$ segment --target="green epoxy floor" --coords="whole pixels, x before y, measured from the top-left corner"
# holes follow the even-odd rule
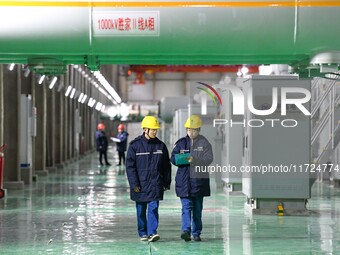
[[[181,211],[179,199],[175,195],[173,182],[172,189],[165,194],[165,198],[160,204],[160,225],[158,231],[161,237],[160,241],[153,243],[141,242],[137,235],[135,205],[129,198],[128,185],[124,169],[115,166],[98,168],[97,154],[93,153],[70,165],[46,177],[39,177],[39,181],[21,191],[9,191],[7,196],[0,201],[0,254],[128,254],[186,254],[300,254],[340,254],[340,188],[335,188],[324,183],[316,182],[312,189],[312,199],[309,200],[308,207],[312,213],[308,216],[277,216],[251,215],[244,210],[245,197],[241,194],[229,195],[217,190],[212,180],[213,194],[210,198],[205,198],[203,217],[203,225],[202,242],[185,242],[180,239],[180,225]],[[114,151],[110,151],[112,164],[113,160]]]

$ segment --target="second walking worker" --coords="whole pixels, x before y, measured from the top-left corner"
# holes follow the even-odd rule
[[[191,115],[187,120],[185,124],[187,135],[176,142],[171,157],[171,162],[178,167],[176,175],[176,193],[178,197],[180,197],[182,205],[182,215],[181,238],[186,241],[191,241],[191,234],[192,234],[194,241],[201,241],[202,223],[203,197],[210,196],[209,172],[201,173],[195,171],[195,166],[209,166],[213,160],[213,154],[212,147],[208,140],[202,135],[199,134],[202,123],[201,118],[197,115]]]

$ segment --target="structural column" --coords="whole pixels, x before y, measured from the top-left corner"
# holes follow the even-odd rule
[[[79,143],[80,145],[79,150],[79,154],[81,155],[85,153],[85,119],[86,121],[85,108],[81,105],[83,104],[79,103],[76,99],[77,102],[76,103],[79,110],[81,121],[79,137]],[[86,83],[87,83],[87,79],[84,77],[80,75],[78,75],[79,77],[78,89],[82,92],[84,88]]]
[[[0,65],[0,145],[1,147],[4,142],[3,137],[4,118],[4,99],[3,92],[4,94],[3,83],[3,65]]]
[[[36,110],[36,94],[35,89],[36,91],[35,80],[35,76],[31,75],[29,80],[30,82],[31,91],[32,99],[32,113],[31,117],[32,123],[31,127],[32,129],[32,174],[34,177],[36,166],[35,161],[35,157],[36,151],[35,153],[36,145],[35,147],[36,137],[36,128],[37,113]]]
[[[69,124],[67,130],[68,134],[69,154],[69,158],[71,159],[75,157],[75,146],[74,125],[75,111],[76,109],[74,101],[70,98],[67,98],[68,110],[68,116]],[[74,68],[70,67],[69,82],[69,84],[74,86],[75,82],[75,73]]]
[[[92,112],[90,108],[84,105],[83,107],[87,108],[86,109],[86,125],[85,123],[86,129],[86,150],[89,151],[93,149],[92,146],[91,140],[94,140],[94,133],[92,133]]]
[[[95,135],[92,131],[92,128],[94,124],[93,121],[92,112],[93,110],[85,104],[82,106],[86,108],[87,116],[87,121],[85,125],[86,127],[87,128],[85,138],[86,136],[86,146],[87,150],[92,150],[93,148],[93,142]],[[91,83],[88,83],[86,87],[84,89],[85,94],[90,95],[91,95],[91,91],[93,87]]]
[[[46,97],[46,87],[43,85],[36,84],[35,89],[35,104],[37,112],[36,127],[37,127],[35,141],[35,155],[34,153],[35,169],[37,171],[41,171],[46,170],[46,125],[47,117],[46,110],[47,106]]]
[[[62,137],[62,124],[64,120],[63,119],[63,110],[64,106],[63,104],[63,100],[62,100],[64,96],[60,93],[56,91],[53,91],[55,97],[54,114],[55,115],[54,126],[55,130],[54,135],[55,144],[54,142],[55,149],[54,147],[54,161],[56,165],[56,166],[60,166],[62,162],[62,148],[63,142]]]
[[[32,109],[33,105],[32,96],[32,86],[31,77],[25,73],[20,72],[20,83],[21,87],[20,102],[21,105],[20,110],[20,119],[19,123],[20,137],[20,147],[18,148],[20,152],[20,160],[21,176],[21,180],[26,184],[30,184],[32,183],[34,163],[33,156],[34,146],[33,148],[32,129]],[[21,71],[26,71],[26,69],[21,68]]]
[[[4,106],[4,128],[4,142],[8,145],[6,149],[6,157],[4,169],[4,188],[23,188],[23,182],[21,181],[20,168],[20,140],[19,138],[20,134],[19,130],[20,120],[20,90],[21,86],[20,69],[21,68],[16,65],[13,71],[9,71],[6,69],[4,69],[3,78],[4,90],[3,88]]]
[[[66,98],[64,94],[65,93],[62,89],[60,92],[61,99],[61,103],[63,106],[62,111],[61,109],[62,114],[62,118],[63,120],[61,123],[61,128],[62,132],[61,137],[60,139],[62,140],[61,149],[61,161],[65,163],[66,163],[67,159],[67,143],[66,139],[67,131],[67,120],[68,122],[67,116],[68,118],[67,111],[67,102]],[[64,83],[62,84],[68,84],[67,81],[68,72],[61,78],[63,80],[59,81]]]
[[[47,97],[47,128],[46,145],[47,149],[46,153],[47,157],[46,162],[47,167],[54,167],[55,165],[55,93],[53,90],[47,89],[46,95]],[[43,85],[46,86],[46,84]]]
[[[69,100],[64,95],[64,99],[63,101],[64,107],[63,112],[64,110],[64,114],[63,131],[64,129],[63,136],[64,136],[63,139],[64,140],[63,147],[63,157],[65,161],[66,161],[70,159],[69,140],[69,127],[70,123],[69,110]],[[70,72],[67,72],[65,76],[64,77],[64,84],[66,85],[65,90],[65,92],[69,84],[70,84],[69,80],[69,76]]]

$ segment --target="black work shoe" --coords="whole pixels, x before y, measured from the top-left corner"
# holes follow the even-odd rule
[[[198,241],[198,242],[202,241],[200,237],[201,236],[194,236],[193,239],[194,237],[194,241]]]
[[[152,234],[151,236],[150,234],[148,241],[150,242],[154,242],[159,240],[160,238],[161,237],[157,234]]]
[[[111,164],[110,163],[106,163],[106,166],[111,166]]]
[[[140,240],[143,241],[148,241],[148,236],[146,235],[144,235],[140,237]]]
[[[185,241],[191,241],[191,238],[189,233],[185,231],[184,230],[181,234],[181,239],[183,239]]]

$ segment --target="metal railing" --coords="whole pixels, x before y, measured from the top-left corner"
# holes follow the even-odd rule
[[[325,163],[329,161],[329,159],[340,140],[340,122],[335,119],[335,114],[339,107],[340,103],[340,95],[337,95],[336,88],[337,82],[340,82],[340,73],[332,73],[323,78],[315,78],[312,84],[312,104],[311,119],[312,123],[311,128],[311,146],[316,148],[317,153],[312,156],[314,163]],[[325,134],[321,140],[320,136],[321,134]]]

